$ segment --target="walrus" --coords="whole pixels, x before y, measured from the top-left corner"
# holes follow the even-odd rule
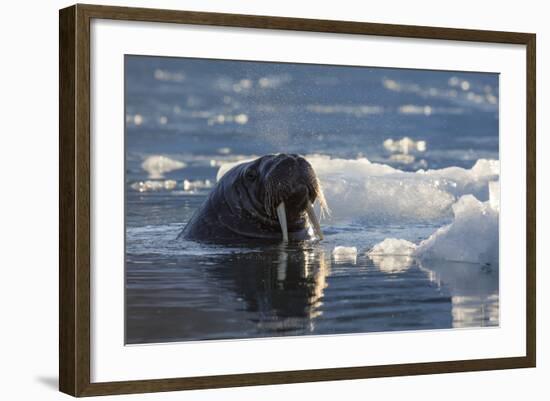
[[[195,213],[178,237],[190,240],[209,242],[242,242],[246,240],[291,241],[322,240],[323,236],[318,218],[312,206],[317,199],[320,205],[321,214],[329,212],[319,181],[312,167],[304,157],[294,154],[269,154],[252,161],[237,164],[222,176],[207,198]]]

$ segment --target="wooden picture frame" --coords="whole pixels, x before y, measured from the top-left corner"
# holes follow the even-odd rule
[[[429,374],[534,367],[536,362],[536,208],[535,67],[536,38],[534,34],[382,24],[244,15],[86,5],[79,4],[60,10],[59,20],[60,34],[59,40],[60,58],[59,80],[60,84],[59,122],[60,126],[59,203],[60,234],[59,241],[60,270],[59,303],[59,387],[62,392],[75,396],[86,396],[242,386]],[[353,367],[227,375],[93,383],[90,379],[91,346],[90,323],[90,200],[90,21],[95,18],[102,19],[251,28],[429,39],[517,44],[526,46],[527,98],[526,138],[527,142],[527,170],[526,285],[526,356],[515,357],[358,367]]]

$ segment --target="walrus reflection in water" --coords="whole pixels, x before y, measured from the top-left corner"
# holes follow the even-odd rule
[[[313,204],[318,199],[322,215],[328,210],[319,181],[312,167],[303,157],[293,154],[265,155],[253,161],[236,165],[223,175],[202,205],[195,213],[179,236],[191,240],[210,242],[237,242],[248,239],[279,241],[298,241],[322,239],[323,235],[320,227],[319,220],[314,211]]]
[[[215,280],[221,287],[234,292],[243,301],[247,311],[252,312],[254,327],[247,333],[253,336],[295,334],[308,334],[313,328],[315,319],[321,314],[322,302],[331,266],[331,261],[322,248],[278,245],[267,245],[263,252],[255,252],[235,253],[220,263],[206,270],[208,277]]]

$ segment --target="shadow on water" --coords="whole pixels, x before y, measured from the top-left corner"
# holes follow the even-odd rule
[[[363,255],[335,259],[328,250],[317,244],[302,246],[268,246],[234,249],[230,252],[198,256],[186,255],[164,259],[156,255],[141,255],[134,261],[127,261],[127,314],[126,343],[132,344],[177,341],[348,333],[489,326],[498,325],[498,270],[474,264],[417,261],[407,256],[370,257]]]

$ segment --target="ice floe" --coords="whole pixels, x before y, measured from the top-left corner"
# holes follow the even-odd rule
[[[368,252],[368,256],[384,255],[403,256],[412,256],[415,252],[416,248],[415,244],[409,241],[403,239],[387,238],[381,242],[377,244]]]
[[[367,255],[380,270],[387,273],[398,273],[406,270],[411,266],[413,259],[412,255],[414,254],[416,248],[415,244],[407,240],[391,238],[387,238],[374,246],[371,250],[367,252]]]
[[[175,160],[163,155],[151,155],[146,158],[143,162],[141,166],[149,175],[149,179],[159,179],[164,177],[164,174],[172,171],[181,169],[187,166],[185,163],[181,161]]]
[[[452,216],[451,205],[463,194],[473,194],[479,199],[488,200],[488,182],[498,179],[498,161],[479,160],[470,170],[457,167],[436,170],[405,172],[384,164],[372,163],[364,157],[355,160],[341,159],[333,159],[326,156],[305,156],[313,167],[320,179],[329,205],[333,211],[332,218],[336,220],[359,218],[366,218],[378,222],[394,222],[423,221]]]
[[[184,179],[180,184],[175,180],[168,179],[170,180],[149,180],[134,182],[129,186],[136,191],[141,192],[169,191],[178,190],[183,190],[184,193],[191,194],[204,190],[212,188],[214,184],[209,180],[190,180]]]
[[[481,202],[471,195],[464,195],[453,205],[454,221],[450,224],[439,229],[427,239],[419,244],[415,252],[415,256],[426,259],[440,259],[454,261],[490,264],[498,264],[499,260],[499,212],[491,207],[491,201]]]
[[[136,182],[131,184],[131,188],[139,192],[145,192],[165,190],[174,190],[177,186],[177,181],[173,180],[148,180]]]
[[[384,148],[388,151],[393,153],[397,153],[408,154],[414,152],[425,152],[427,146],[426,141],[422,140],[416,141],[408,137],[405,137],[399,140],[394,140],[390,138],[386,139],[383,143]]]
[[[462,196],[452,207],[454,219],[451,223],[438,229],[430,236],[417,245],[409,241],[391,238],[386,239],[376,245],[368,252],[368,256],[389,255],[404,255],[413,256],[421,260],[442,260],[495,265],[499,265],[499,204],[498,200],[500,191],[498,182],[490,182],[490,199],[483,203],[471,194]]]
[[[194,191],[204,189],[208,189],[213,187],[213,182],[207,179],[205,180],[189,180],[185,179],[182,184],[184,191]]]
[[[356,264],[357,258],[357,248],[353,246],[352,247],[340,246],[336,246],[332,252],[332,257],[335,263],[347,263]]]

